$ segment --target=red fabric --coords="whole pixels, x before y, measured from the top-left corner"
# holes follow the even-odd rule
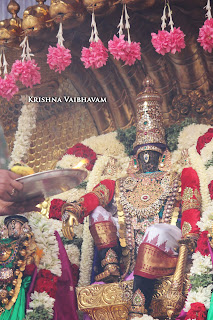
[[[198,320],[205,320],[207,316],[207,311],[204,305],[204,304],[197,302],[191,304],[191,308],[187,313],[185,320],[189,319],[189,320],[193,319]]]
[[[84,211],[82,216],[80,217],[79,222],[82,223],[84,218],[85,217],[89,215],[96,207],[100,205],[98,197],[93,193],[91,192],[85,195],[80,198],[81,204]],[[112,199],[114,194],[115,186],[115,181],[107,179],[102,181],[97,185],[95,186],[93,190],[94,190],[101,184],[106,186],[109,191],[109,195],[108,202],[104,204],[107,205]],[[82,200],[83,198],[83,202]]]
[[[197,189],[199,193],[200,191],[200,187],[198,175],[194,169],[190,167],[191,168],[187,168],[183,169],[181,179],[181,183],[182,187],[181,196],[183,196],[184,191],[186,187],[189,187],[193,189],[193,191]],[[181,227],[182,230],[183,223],[186,222],[190,223],[190,224],[192,228],[190,232],[189,233],[199,234],[199,229],[197,225],[196,226],[197,223],[200,219],[200,209],[189,209],[182,212]],[[193,194],[193,198],[196,199],[196,198]]]
[[[209,128],[207,132],[203,135],[198,138],[197,144],[196,148],[198,153],[200,154],[202,149],[206,146],[205,145],[211,141],[213,137],[213,128]]]

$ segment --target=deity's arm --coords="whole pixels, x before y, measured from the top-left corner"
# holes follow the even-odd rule
[[[72,212],[76,217],[79,222],[82,223],[85,217],[89,215],[97,206],[100,206],[105,207],[112,199],[114,194],[115,188],[115,181],[107,179],[102,181],[97,185],[96,185],[92,191],[83,196],[77,201],[72,203],[65,203],[62,209],[62,214],[65,212]]]
[[[183,169],[181,179],[181,183],[182,189],[181,193],[182,199],[182,213],[181,226],[182,234],[183,238],[189,237],[193,237],[197,238],[199,234],[199,229],[197,223],[200,219],[200,211],[201,203],[200,186],[199,179],[197,173],[192,167]]]

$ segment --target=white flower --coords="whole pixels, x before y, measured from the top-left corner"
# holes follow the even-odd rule
[[[23,105],[21,110],[21,114],[19,117],[17,129],[15,136],[15,139],[12,153],[11,154],[11,161],[9,165],[10,168],[16,163],[21,161],[25,159],[28,153],[30,147],[31,139],[32,134],[34,129],[36,128],[36,119],[38,104],[36,103],[28,103],[30,104],[25,104]]]
[[[45,292],[39,293],[36,291],[33,292],[35,293],[31,293],[31,297],[30,295],[32,301],[29,304],[29,308],[34,309],[40,306],[41,306],[48,311],[51,316],[53,316],[53,309],[55,301],[55,299],[51,297]]]
[[[210,255],[206,256],[204,256],[199,252],[197,252],[192,255],[193,263],[192,267],[191,268],[190,273],[191,275],[195,274],[199,275],[207,273],[210,274],[212,274],[212,264]]]
[[[189,291],[186,302],[185,303],[184,311],[188,312],[189,311],[191,307],[191,303],[199,302],[205,305],[205,306],[207,310],[210,308],[211,292],[213,285],[209,285],[208,287],[202,288],[204,287],[199,287],[198,290],[194,291],[193,290]]]

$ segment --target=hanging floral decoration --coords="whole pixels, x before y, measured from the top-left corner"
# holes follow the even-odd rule
[[[200,43],[204,50],[209,52],[210,53],[212,52],[213,46],[213,19],[211,13],[211,9],[210,0],[208,0],[207,3],[207,5],[203,8],[206,8],[207,12],[206,14],[207,20],[205,21],[203,26],[201,27],[199,31],[199,35],[197,41]]]
[[[90,44],[89,48],[83,47],[82,49],[81,56],[81,60],[84,64],[85,68],[90,68],[88,67],[95,68],[99,68],[106,64],[107,58],[108,60],[108,55],[107,50],[102,42],[98,36],[98,32],[95,20],[95,15],[93,9],[91,27],[92,27],[91,36],[89,40]]]
[[[161,18],[162,22],[161,26],[161,30],[158,31],[158,34],[154,33],[151,33],[152,39],[152,44],[154,47],[157,53],[164,55],[169,52],[173,54],[180,51],[185,48],[185,43],[184,38],[185,34],[181,31],[179,26],[178,28],[174,27],[174,23],[172,17],[172,12],[168,0],[166,0],[165,3],[162,17]],[[166,31],[165,29],[167,25],[166,22],[167,18],[166,13],[166,9],[168,9],[168,15],[169,21],[168,25],[170,26],[170,32]]]
[[[56,36],[58,39],[57,47],[55,47],[49,46],[48,51],[47,58],[47,62],[49,65],[50,69],[55,70],[55,72],[57,72],[61,73],[61,71],[64,71],[66,67],[68,67],[71,63],[71,58],[72,58],[70,50],[65,48],[63,44],[64,40],[63,36],[63,32],[62,23],[60,23],[59,28],[59,30],[57,36]]]
[[[11,73],[16,81],[21,81],[24,86],[32,88],[34,84],[40,84],[41,79],[41,75],[39,71],[41,69],[37,65],[34,59],[31,60],[31,57],[34,56],[31,52],[29,45],[28,37],[26,35],[24,39],[19,46],[23,48],[22,56],[21,54],[21,56],[22,60],[16,60],[13,64],[12,68]]]
[[[15,163],[19,163],[22,161],[26,160],[29,149],[30,148],[31,138],[33,131],[36,127],[36,123],[38,104],[36,103],[31,103],[27,102],[27,97],[23,96],[22,97],[21,99],[23,103],[24,103],[21,110],[21,113],[18,120],[17,130],[15,134],[15,139],[13,149],[11,155],[11,161],[9,165],[10,169]]]
[[[130,66],[134,64],[136,60],[141,60],[141,52],[140,43],[138,42],[132,42],[130,36],[130,29],[129,16],[127,10],[126,4],[124,4],[119,25],[118,24],[119,30],[118,32],[119,36],[118,38],[115,34],[112,41],[111,39],[108,43],[108,49],[115,59],[120,60],[120,59],[125,62],[125,65],[130,65]],[[127,31],[128,36],[128,40],[124,40],[125,36],[123,33],[124,27]],[[124,14],[125,16],[125,27],[124,24]]]
[[[15,82],[15,80],[12,74],[8,74],[8,68],[7,70],[8,65],[5,54],[4,49],[2,49],[2,51],[0,53],[0,75],[3,74],[4,78],[1,78],[0,76],[0,96],[7,99],[9,101],[19,90]],[[3,68],[3,73],[2,71]]]

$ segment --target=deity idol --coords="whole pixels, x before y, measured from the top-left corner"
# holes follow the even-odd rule
[[[5,217],[4,226],[1,231],[0,240],[0,319],[17,319],[17,314],[20,320],[25,318],[25,307],[26,297],[25,293],[31,282],[31,276],[25,273],[26,266],[32,264],[35,258],[36,246],[32,231],[28,223],[28,219],[26,217],[18,215]]]
[[[178,247],[178,242],[181,238],[181,230],[177,227],[169,224],[173,210],[178,189],[178,179],[168,171],[169,159],[169,153],[166,146],[162,115],[160,111],[161,98],[154,88],[154,82],[149,78],[145,78],[144,83],[145,90],[137,96],[137,127],[136,140],[134,144],[134,156],[130,163],[127,176],[116,181],[110,180],[103,180],[89,193],[82,197],[76,202],[65,204],[62,210],[62,228],[64,235],[69,238],[73,238],[73,225],[78,222],[82,223],[86,216],[90,215],[90,230],[100,257],[103,270],[96,276],[95,281],[113,282],[134,271],[133,295],[132,305],[130,309],[130,317],[142,315],[149,309],[156,279],[160,277],[169,275],[174,273],[178,255],[175,249]],[[120,258],[121,247],[125,258]]]

